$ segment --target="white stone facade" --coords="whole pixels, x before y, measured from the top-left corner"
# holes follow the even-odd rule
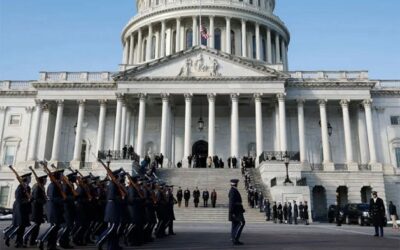
[[[365,187],[377,190],[386,201],[391,200],[400,207],[400,176],[400,81],[383,81],[369,79],[368,72],[359,71],[288,72],[287,52],[290,36],[285,26],[273,13],[276,1],[268,0],[256,2],[202,1],[204,15],[201,22],[208,28],[210,37],[205,45],[200,45],[199,10],[194,3],[158,1],[138,1],[139,12],[123,30],[124,54],[120,72],[41,72],[38,81],[0,81],[0,193],[2,205],[11,207],[16,183],[7,165],[14,165],[22,172],[39,160],[45,159],[62,166],[67,165],[80,166],[83,171],[100,171],[94,158],[99,150],[119,150],[125,145],[133,145],[140,156],[163,153],[170,168],[182,161],[184,167],[188,167],[186,160],[196,142],[203,141],[208,143],[208,154],[220,156],[226,163],[228,157],[255,156],[265,184],[269,187],[274,177],[279,184],[285,173],[284,163],[270,159],[273,152],[298,152],[290,164],[290,176],[294,179],[306,178],[310,192],[308,196],[316,211],[335,202],[337,187],[346,187],[346,202],[363,202],[361,190]],[[325,203],[315,202],[319,194],[313,193],[315,186],[325,194]],[[220,47],[216,48],[214,30],[221,29]],[[194,30],[191,42],[185,35],[190,27]],[[154,46],[146,47],[148,37],[154,37]],[[226,39],[229,26],[236,39]],[[197,129],[200,117],[204,122],[204,130]],[[258,162],[260,155],[265,160]]]

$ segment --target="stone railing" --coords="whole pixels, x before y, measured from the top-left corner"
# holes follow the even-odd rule
[[[0,90],[28,90],[33,89],[32,83],[34,82],[32,81],[0,81]]]
[[[400,89],[400,80],[377,80],[377,82],[375,86],[375,89],[379,90],[392,89]]]
[[[302,79],[329,80],[356,80],[354,79],[361,80],[368,80],[368,71],[293,71],[289,73],[292,78]]]
[[[299,161],[300,159],[300,153],[296,151],[285,151],[287,152],[281,151],[264,151],[259,157],[259,163],[261,163],[267,161],[284,161],[284,158],[286,154],[288,154],[290,161]]]
[[[39,81],[60,82],[109,82],[113,81],[112,77],[113,73],[114,72],[40,72],[40,76]]]

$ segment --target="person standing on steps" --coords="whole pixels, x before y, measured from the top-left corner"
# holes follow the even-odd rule
[[[233,156],[232,161],[232,168],[237,168],[237,160],[236,156]]]
[[[245,211],[242,204],[242,199],[240,194],[237,188],[239,180],[237,179],[232,179],[231,182],[231,188],[229,192],[229,222],[230,220],[232,224],[231,231],[231,237],[233,245],[242,245],[244,244],[240,241],[240,237],[243,229],[245,225],[244,213]]]
[[[278,219],[277,205],[275,201],[273,204],[272,210],[273,212],[273,220],[275,224],[277,223]]]
[[[214,188],[211,194],[211,198],[212,206],[214,209],[216,206],[217,194]]]
[[[178,207],[181,207],[181,204],[183,196],[183,192],[181,188],[182,187],[179,187],[177,193],[177,195]]]
[[[299,223],[297,222],[299,213],[298,208],[298,204],[297,206],[295,199],[293,202],[294,206],[293,204],[293,212],[294,224],[298,225],[297,224]]]
[[[200,192],[197,186],[196,188],[193,192],[193,196],[194,202],[196,208],[198,207],[200,195]]]
[[[292,206],[290,202],[288,202],[287,213],[288,220],[288,224],[292,224]]]
[[[208,205],[209,193],[207,189],[204,191],[203,192],[202,196],[204,204],[203,203],[204,207],[208,207]]]
[[[304,203],[303,210],[303,214],[305,222],[305,225],[309,225],[309,220],[308,222],[309,218],[308,209],[308,204],[306,200]]]
[[[271,217],[271,211],[269,199],[266,199],[264,203],[264,209],[266,217],[266,221],[270,221]]]
[[[185,207],[188,207],[189,202],[191,194],[190,193],[189,189],[187,188],[184,192]]]

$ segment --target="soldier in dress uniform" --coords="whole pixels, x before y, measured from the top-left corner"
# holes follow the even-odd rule
[[[109,181],[107,189],[107,194],[106,199],[107,201],[105,213],[104,222],[109,224],[107,228],[100,236],[97,242],[97,246],[99,250],[101,250],[104,243],[107,242],[107,250],[118,250],[122,248],[119,245],[118,228],[120,224],[121,220],[121,210],[122,212],[121,204],[123,199],[117,185],[113,181]],[[120,181],[125,178],[125,174],[121,173],[121,170],[113,171],[113,175]]]
[[[196,208],[198,207],[200,195],[200,192],[197,186],[196,188],[193,192],[193,194],[194,204]]]
[[[145,194],[146,204],[145,202],[146,209],[146,213],[147,223],[144,229],[145,238],[144,236],[144,238],[146,242],[150,242],[154,241],[152,235],[154,228],[157,223],[156,212],[155,208],[156,204],[155,195],[155,186],[154,182],[150,181],[146,183]]]
[[[74,190],[70,189],[75,187],[70,187],[67,183],[63,183],[62,186],[63,191],[66,195],[67,197],[64,201],[64,219],[65,221],[59,234],[58,240],[60,247],[68,249],[73,247],[70,244],[70,234],[74,226],[74,225],[76,218],[76,211],[75,204],[76,198],[74,194]],[[77,173],[71,173],[66,176],[71,184],[76,183]]]
[[[189,189],[187,188],[184,192],[185,207],[188,207],[189,202],[190,198],[190,194],[191,196]]]
[[[161,238],[165,236],[165,229],[167,225],[167,219],[166,210],[167,202],[165,194],[165,183],[161,182],[157,183],[157,190],[156,194],[157,202],[157,206],[156,211],[157,215],[158,223],[155,230],[155,234],[157,238]]]
[[[207,189],[204,191],[203,192],[202,197],[203,199],[203,203],[204,207],[208,207],[208,205],[209,193]]]
[[[13,206],[13,220],[12,225],[5,230],[4,235],[5,243],[8,247],[10,245],[9,241],[16,236],[15,247],[18,248],[24,247],[23,243],[23,238],[26,227],[30,226],[29,218],[30,210],[31,210],[30,205],[30,200],[31,190],[29,186],[31,179],[31,172],[20,176],[22,182],[18,186],[15,192],[15,200]]]
[[[244,213],[245,211],[242,204],[242,199],[240,194],[237,188],[239,180],[235,179],[231,179],[231,188],[229,192],[229,219],[232,223],[231,234],[231,238],[234,245],[243,245],[243,244],[240,240],[241,233],[245,224]]]
[[[28,229],[24,236],[24,245],[28,245],[32,247],[37,245],[36,241],[39,234],[41,224],[45,222],[44,217],[44,206],[47,200],[45,187],[47,180],[47,174],[40,176],[38,176],[37,183],[33,186],[32,191],[32,196],[31,207],[32,211],[31,216],[31,222],[33,223]]]
[[[81,178],[81,180],[76,190],[77,194],[76,201],[76,226],[77,230],[73,233],[73,241],[75,245],[79,246],[83,246],[87,245],[87,240],[86,236],[87,236],[93,214],[96,212],[90,208],[91,196],[91,191],[89,186],[90,176],[86,176]]]
[[[166,209],[167,209],[166,214],[167,212],[167,217],[168,223],[167,221],[168,229],[168,235],[175,235],[173,228],[173,222],[175,219],[174,210],[174,206],[177,202],[173,195],[173,186],[167,186],[167,192],[166,196],[167,200],[167,204]]]
[[[50,225],[50,227],[39,237],[37,242],[39,249],[43,250],[45,241],[47,244],[47,250],[53,250],[57,249],[57,235],[59,230],[64,222],[64,200],[62,194],[61,184],[62,184],[61,180],[64,170],[57,170],[51,173],[54,178],[55,182],[50,183],[47,189],[47,199],[48,197],[47,206],[47,220]]]
[[[214,209],[216,206],[217,196],[217,192],[215,190],[214,188],[211,194],[211,198],[212,206]]]
[[[134,184],[129,186],[128,190],[127,203],[129,215],[129,229],[127,233],[128,242],[132,245],[139,246],[143,244],[144,234],[143,229],[144,225],[145,209],[145,199],[141,197],[139,192],[143,191],[140,188],[140,183],[139,176],[132,176],[132,180]]]
[[[294,206],[293,204],[293,212],[294,224],[298,225],[297,224],[299,223],[297,222],[299,213],[298,208],[298,204],[297,206],[295,199],[293,202]]]
[[[178,207],[181,207],[181,204],[183,196],[183,192],[181,188],[182,187],[179,187],[177,193],[177,195]]]

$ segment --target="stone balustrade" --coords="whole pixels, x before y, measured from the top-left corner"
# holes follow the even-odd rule
[[[113,81],[112,76],[113,72],[40,72],[40,76],[39,81],[52,82],[104,82],[108,82]]]
[[[378,80],[376,86],[375,84],[375,89],[400,89],[400,80]]]
[[[339,80],[337,79],[350,80],[354,79],[363,80],[368,80],[368,71],[291,71],[293,72],[289,72],[289,73],[292,78],[307,79],[314,79],[319,80],[317,79]]]
[[[32,85],[33,81],[0,81],[0,90],[22,90],[33,89]]]

